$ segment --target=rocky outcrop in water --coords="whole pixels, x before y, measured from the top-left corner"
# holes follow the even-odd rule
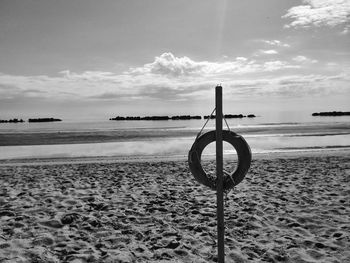
[[[330,112],[325,112],[313,113],[312,116],[350,116],[350,112],[334,111]]]
[[[181,116],[171,116],[173,117],[165,116],[147,116],[143,117],[137,116],[128,116],[126,117],[118,116],[114,118],[110,118],[109,120],[121,121],[128,120],[150,120],[154,121],[163,120],[184,120],[197,119],[201,119],[201,116],[179,115]]]
[[[178,116],[174,116],[170,118],[173,120],[184,120],[197,119],[201,119],[201,116],[195,116],[185,115],[182,115]]]
[[[137,117],[131,116],[124,117],[120,116],[118,116],[114,118],[110,118],[109,120],[121,121],[128,120],[168,120],[171,118],[168,116],[147,116],[143,117],[135,116]]]
[[[0,123],[23,123],[24,121],[25,120],[21,119],[13,118],[15,119],[5,120],[0,120]]]
[[[171,118],[168,116],[148,116],[141,118],[141,120],[168,120]]]
[[[34,118],[32,119],[28,119],[28,122],[51,122],[62,121],[61,119],[53,118]]]
[[[162,120],[190,120],[195,119],[199,120],[203,118],[198,115],[190,116],[192,115],[177,115],[172,117],[166,116],[147,116],[143,117],[137,116],[129,116],[125,117],[121,116],[117,116],[113,118],[109,118],[109,120],[120,121],[139,120],[151,120],[155,121]],[[236,115],[228,114],[223,116],[227,119],[234,118],[246,118],[244,117],[252,118],[257,117],[253,114],[246,115],[240,114]],[[206,115],[207,116],[203,116],[205,120],[206,119],[211,118],[211,119],[215,119],[215,115],[210,116]]]
[[[231,114],[227,114],[223,116],[227,119],[234,118],[240,118],[247,117],[245,115],[241,114],[235,115]]]
[[[239,114],[235,115],[233,114],[228,114],[224,115],[224,118],[228,119],[235,118],[246,118],[244,117],[252,118],[257,117],[253,114],[250,114],[246,116],[247,115]],[[205,118],[203,119],[207,119],[209,118],[214,119],[217,117],[214,115],[211,116],[207,115],[203,117]]]

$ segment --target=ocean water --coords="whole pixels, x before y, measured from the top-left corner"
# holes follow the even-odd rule
[[[141,156],[186,156],[197,135],[206,121],[202,120],[172,121],[82,121],[68,121],[49,123],[0,123],[0,159],[43,158],[86,157],[94,157],[113,156],[118,157]],[[298,122],[298,117],[294,115],[290,118],[283,118],[282,122],[278,119],[268,119],[260,117],[249,119],[227,119],[229,128],[225,124],[224,129],[229,129],[243,136],[249,145],[253,154],[260,153],[335,150],[335,151],[350,147],[350,116],[332,117],[306,117]],[[203,154],[208,156],[215,155],[215,143],[211,143],[205,150]],[[235,153],[234,147],[224,142],[224,154],[229,155]],[[215,120],[210,120],[203,132],[215,129]],[[39,137],[44,136],[46,141],[44,145]],[[23,142],[21,146],[22,138],[26,138]],[[13,143],[15,137],[17,142]]]

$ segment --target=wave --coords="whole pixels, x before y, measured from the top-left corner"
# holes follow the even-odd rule
[[[278,150],[309,150],[326,149],[337,149],[346,148],[350,148],[350,145],[329,145],[325,146],[319,146],[301,147],[287,147],[279,148]]]
[[[291,134],[286,136],[293,137],[301,137],[318,136],[328,136],[345,135],[349,135],[350,133],[350,132],[336,132],[332,133],[313,133],[297,134]]]

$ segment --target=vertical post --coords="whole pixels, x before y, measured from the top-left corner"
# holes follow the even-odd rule
[[[224,263],[225,259],[224,246],[224,217],[223,194],[223,152],[222,129],[222,121],[223,117],[222,108],[222,87],[217,85],[215,89],[216,105],[216,162],[217,184],[217,223],[218,245],[218,263]]]

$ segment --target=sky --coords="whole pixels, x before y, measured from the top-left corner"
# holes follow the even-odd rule
[[[214,107],[214,87],[219,84],[223,86],[225,114],[250,113],[258,114],[288,112],[307,114],[318,111],[341,110],[350,111],[350,0],[216,0],[99,0],[0,0],[0,118],[59,117],[69,119],[105,119],[116,116],[175,115],[182,114],[209,114]]]

